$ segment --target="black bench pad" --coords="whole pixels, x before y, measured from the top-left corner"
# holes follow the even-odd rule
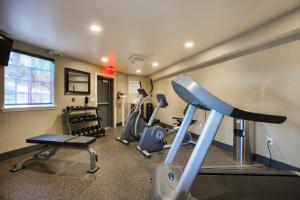
[[[79,146],[79,147],[83,146],[87,146],[90,144],[91,144],[96,141],[96,138],[92,137],[80,136],[62,135],[54,134],[45,134],[43,135],[37,136],[27,139],[26,140],[27,143],[45,144],[50,145],[55,145],[74,146]]]
[[[67,141],[67,143],[73,146],[83,146],[83,144],[87,146],[88,145],[94,143],[96,140],[96,138],[94,137],[80,136],[78,136],[72,139]]]

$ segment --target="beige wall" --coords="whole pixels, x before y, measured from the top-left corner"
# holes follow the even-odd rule
[[[300,43],[299,39],[300,33],[299,23],[300,15],[300,8],[283,16],[233,38],[213,47],[181,61],[167,68],[152,74],[151,78],[155,80],[155,91],[158,92],[162,91],[166,93],[170,105],[165,112],[161,111],[159,114],[162,120],[168,123],[173,123],[169,116],[180,114],[185,105],[176,95],[171,88],[170,82],[177,74],[185,72],[209,90],[221,98],[228,102],[244,109],[273,114],[279,114],[286,115],[288,119],[283,125],[276,125],[261,123],[256,123],[255,134],[255,140],[254,151],[260,155],[267,156],[266,137],[270,136],[274,139],[271,149],[274,159],[299,167],[300,167],[300,158],[298,155],[300,140],[299,112],[300,104],[297,98],[300,92],[300,83],[299,79],[300,67]],[[232,119],[226,117],[223,122],[215,139],[228,144],[232,144],[233,137],[232,130],[233,128]],[[193,131],[201,130],[201,127],[205,121],[204,112],[196,114],[199,123],[192,127]]]
[[[28,146],[25,142],[25,139],[29,137],[45,133],[54,133],[63,134],[62,116],[61,118],[62,109],[69,105],[83,105],[84,101],[84,96],[74,95],[64,95],[64,68],[67,67],[84,71],[91,73],[91,92],[90,97],[95,99],[95,72],[101,73],[102,69],[101,67],[81,61],[65,56],[63,57],[55,57],[55,101],[57,107],[54,109],[43,110],[25,111],[4,112],[0,112],[0,153],[9,151]],[[51,57],[46,50],[21,42],[15,41],[14,48],[41,55],[48,57]],[[117,86],[116,84],[117,91],[122,90],[127,91],[127,75],[118,73],[116,77],[117,81]],[[1,99],[3,99],[3,78],[4,68],[0,66],[1,95]],[[121,118],[118,105],[117,107],[117,120]],[[72,97],[76,98],[75,102],[70,101]],[[95,102],[90,102],[91,106],[95,104]]]
[[[294,166],[300,167],[300,158],[298,154],[300,143],[300,125],[299,121],[300,105],[299,97],[300,95],[300,81],[299,77],[300,71],[300,41],[298,40],[283,45],[231,60],[187,73],[190,76],[203,86],[214,94],[227,102],[243,109],[265,113],[284,115],[287,116],[287,121],[283,124],[278,125],[274,124],[256,123],[255,152],[263,156],[267,156],[266,139],[267,136],[272,136],[274,145],[270,148],[274,159],[287,163]],[[170,83],[175,77],[164,79],[154,82],[155,93],[160,92],[165,93],[170,105],[165,112],[161,111],[158,117],[163,121],[170,123],[170,115],[176,115],[181,113],[185,105],[174,92]],[[232,145],[233,137],[233,127],[231,118],[226,117],[222,124],[216,137],[216,140]],[[203,115],[199,114],[198,118],[203,121]]]
[[[121,92],[126,94],[127,97],[128,91],[128,76],[122,73],[119,73],[118,71],[116,79],[117,85],[116,92]],[[122,121],[122,99],[118,99],[116,100],[117,112],[117,123],[123,122]],[[125,109],[124,107],[125,113],[125,119],[126,119],[128,104],[127,98],[125,98]]]
[[[6,152],[27,146],[30,146],[25,142],[26,138],[45,133],[56,133],[61,134],[64,132],[62,114],[62,109],[70,105],[83,105],[84,101],[84,96],[78,95],[64,95],[64,68],[67,67],[92,73],[91,74],[91,93],[89,97],[94,100],[90,102],[90,105],[95,105],[95,76],[96,73],[102,73],[102,67],[81,61],[70,57],[65,56],[63,57],[55,57],[55,98],[56,108],[52,109],[18,111],[4,112],[0,112],[0,153]],[[128,80],[136,80],[141,81],[144,88],[148,91],[150,90],[150,85],[147,77],[143,76],[130,76],[118,72],[116,75],[116,92],[120,91],[128,94]],[[48,57],[51,57],[45,49],[40,48],[15,40],[13,48]],[[4,68],[0,67],[0,92],[1,106],[3,98]],[[121,105],[120,100],[116,99],[116,123],[121,122]],[[125,109],[125,117],[126,117],[128,105],[131,101],[126,100]],[[72,97],[75,97],[75,102],[71,101]],[[133,99],[130,95],[128,99]]]
[[[140,76],[126,75],[122,73],[118,72],[117,75],[116,82],[117,80],[117,91],[120,91],[126,94],[125,105],[125,119],[127,115],[130,108],[130,106],[131,102],[135,99],[137,95],[136,94],[128,93],[128,82],[129,80],[133,81],[141,81],[143,89],[144,88],[148,93],[150,90],[150,83],[148,77],[144,76]],[[118,100],[117,98],[117,106],[118,108],[117,113],[118,111],[117,117],[118,117],[117,121],[119,124],[122,120],[121,109],[121,103],[122,103],[120,99]]]

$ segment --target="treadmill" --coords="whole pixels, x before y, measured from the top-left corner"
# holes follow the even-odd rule
[[[224,102],[206,90],[189,77],[185,75],[181,75],[171,82],[175,91],[183,100],[189,104],[188,108],[181,125],[176,135],[172,145],[163,164],[157,167],[152,177],[151,196],[152,200],[206,199],[235,200],[270,199],[274,200],[279,199],[300,199],[300,173],[295,171],[246,169],[223,168],[206,168],[200,169],[203,163],[224,116],[232,117],[247,120],[266,123],[281,124],[286,120],[286,116],[280,116],[256,113],[245,111],[234,107]],[[197,108],[204,107],[211,110],[210,114],[187,163],[186,166],[177,166],[173,165],[174,160],[185,134]]]

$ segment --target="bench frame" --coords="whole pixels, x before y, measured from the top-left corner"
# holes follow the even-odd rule
[[[92,173],[96,172],[99,168],[98,166],[97,168],[96,162],[98,161],[98,157],[96,151],[95,151],[91,148],[89,146],[77,147],[79,146],[61,145],[46,145],[43,149],[43,150],[35,154],[16,163],[10,171],[13,172],[15,172],[25,168],[27,164],[28,164],[35,161],[43,161],[47,160],[55,154],[59,148],[75,149],[84,150],[88,152],[90,157],[90,166],[88,171],[86,172],[91,173]]]

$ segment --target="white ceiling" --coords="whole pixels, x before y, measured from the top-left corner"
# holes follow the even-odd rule
[[[115,57],[117,70],[129,74],[136,74],[137,68],[142,71],[141,75],[147,75],[170,65],[174,63],[256,26],[299,6],[300,0],[0,0],[0,29],[10,34],[16,39],[30,43],[44,48],[58,50],[70,56],[93,63],[101,65],[100,58],[104,55]],[[133,64],[128,61],[129,53],[139,53],[154,54],[153,58],[145,62],[137,62]],[[102,26],[102,32],[97,34],[90,31],[89,27],[93,22]],[[186,40],[194,40],[195,48],[188,50],[182,46]],[[155,68],[150,65],[153,60],[160,63],[159,67]]]

